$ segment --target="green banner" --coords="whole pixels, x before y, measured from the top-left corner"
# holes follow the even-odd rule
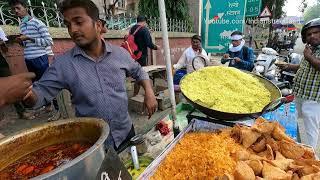
[[[226,52],[229,47],[230,41],[230,37],[231,33],[237,30],[242,32],[245,22],[245,8],[246,0],[203,0],[203,8],[201,32],[203,46],[206,51],[210,53],[222,53]]]
[[[259,16],[260,15],[262,2],[261,0],[247,0],[246,5],[246,14],[245,12],[246,17],[248,17]]]

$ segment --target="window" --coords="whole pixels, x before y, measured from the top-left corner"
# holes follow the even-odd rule
[[[126,0],[119,0],[118,3],[118,7],[123,8],[127,7],[126,6]]]

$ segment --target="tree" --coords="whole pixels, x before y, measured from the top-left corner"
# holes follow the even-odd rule
[[[188,4],[187,4],[186,0],[166,0],[165,2],[167,18],[185,20],[189,21],[190,20]],[[139,14],[144,15],[148,17],[159,17],[158,2],[158,0],[140,0],[139,3],[138,10],[139,8]]]
[[[320,7],[320,3],[318,3],[318,4],[308,8],[305,13],[304,16],[304,21],[307,22],[315,18],[319,18],[320,17],[319,12]]]

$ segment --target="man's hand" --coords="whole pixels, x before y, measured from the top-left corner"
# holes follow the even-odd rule
[[[223,58],[226,59],[230,58],[230,55],[229,54],[225,54],[224,53]]]
[[[275,64],[281,71],[285,71],[289,69],[290,64],[288,63],[275,63]]]
[[[16,38],[16,40],[18,43],[22,43],[24,41],[30,40],[32,39],[25,35],[20,35],[20,36]]]
[[[0,106],[16,102],[17,101],[22,100],[30,91],[32,87],[32,80],[35,76],[35,74],[33,73],[24,73],[16,75],[15,75],[3,78],[0,78]]]
[[[29,92],[24,96],[23,101],[24,105],[28,106],[29,107],[33,107],[37,101],[37,97],[35,93],[33,92],[32,87]]]
[[[241,59],[239,57],[235,57],[234,59],[236,63],[242,62],[241,61]]]
[[[148,117],[150,120],[151,116],[155,113],[153,112],[156,112],[158,105],[156,98],[153,92],[148,93],[146,92],[144,100],[144,103],[148,111]]]
[[[304,51],[304,56],[307,61],[309,61],[313,58],[312,49],[307,45],[306,44]]]

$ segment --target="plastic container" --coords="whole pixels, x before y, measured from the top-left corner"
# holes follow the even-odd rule
[[[282,106],[276,110],[274,114],[274,119],[280,123],[281,125],[285,127],[286,123],[285,111],[284,106]]]
[[[136,146],[137,151],[138,155],[141,155],[147,152],[148,148],[144,137],[141,135],[137,135],[133,137],[130,140],[133,145]]]
[[[295,107],[290,107],[290,111],[288,115],[288,120],[289,120],[287,125],[286,128],[286,133],[294,139],[297,140],[297,130],[298,132],[297,123],[297,115]]]
[[[174,85],[179,85],[179,84],[181,80],[187,73],[188,72],[184,69],[179,69],[181,70],[177,70],[174,75],[173,80],[174,81]]]

